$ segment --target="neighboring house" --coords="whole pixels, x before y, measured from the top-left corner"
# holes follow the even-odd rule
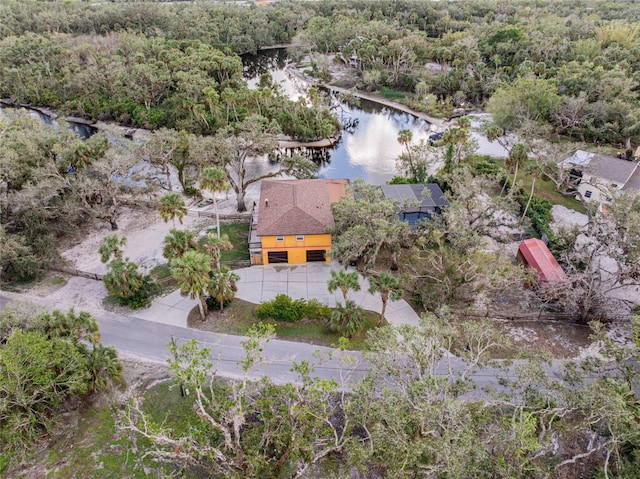
[[[581,150],[577,150],[572,157],[558,164],[562,168],[571,170],[570,175],[576,187],[586,202],[605,203],[611,201],[616,191],[640,191],[640,163],[636,161],[630,161],[625,159],[588,152]]]
[[[563,270],[547,247],[543,241],[534,238],[523,241],[518,248],[517,258],[521,263],[536,270],[538,278],[541,282],[561,282],[566,280],[567,278]]]
[[[432,183],[428,184],[394,184],[381,186],[385,198],[390,198],[395,199],[400,203],[399,219],[413,225],[417,224],[418,221],[431,218],[433,214],[441,214],[442,208],[449,205],[448,201],[444,196],[443,192],[437,184]]]
[[[330,205],[344,196],[348,179],[311,179],[307,180],[262,180],[259,204],[255,205],[251,228],[250,251],[252,265],[279,263],[299,264],[314,261],[329,262],[328,252],[331,248],[331,236],[327,231],[334,223]]]

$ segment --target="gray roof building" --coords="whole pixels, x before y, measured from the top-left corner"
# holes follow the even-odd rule
[[[565,168],[576,168],[592,176],[608,180],[619,185],[622,188],[627,184],[638,170],[638,162],[595,153],[581,150],[577,150],[572,157],[562,162],[560,165]]]
[[[438,185],[434,183],[428,184],[400,184],[382,185],[381,188],[385,198],[390,198],[395,199],[399,202],[400,206],[399,216],[401,220],[413,225],[421,220],[430,218],[434,214],[440,214],[442,207],[450,205],[444,194]]]

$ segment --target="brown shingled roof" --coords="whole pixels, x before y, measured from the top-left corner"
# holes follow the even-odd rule
[[[309,180],[263,180],[261,186],[257,232],[259,236],[300,234],[323,234],[334,222],[330,207],[331,203],[336,201],[345,194],[345,187],[349,180],[341,179],[311,179]]]

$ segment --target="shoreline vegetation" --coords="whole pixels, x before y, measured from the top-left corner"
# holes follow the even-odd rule
[[[411,115],[424,120],[440,129],[444,128],[448,124],[448,120],[437,118],[415,110],[400,103],[388,99],[380,95],[369,93],[354,89],[350,89],[327,83],[320,82],[306,75],[295,66],[290,64],[286,67],[285,72],[294,76],[298,79],[310,85],[344,94],[350,95],[362,99],[376,103]]]
[[[285,69],[286,74],[293,76],[309,85],[362,99],[409,114],[415,117],[419,118],[436,127],[437,131],[442,131],[448,124],[450,119],[437,118],[418,111],[407,106],[389,99],[377,94],[342,87],[329,83],[321,82],[305,74],[296,65],[288,64]],[[343,134],[339,130],[330,136],[314,141],[301,141],[279,137],[278,143],[279,149],[318,148],[330,148],[336,145]],[[100,129],[106,127],[114,127],[123,129],[128,137],[134,138],[148,134],[152,130],[136,127],[129,127],[113,122],[93,122],[77,116],[63,116],[64,121],[85,125],[91,128]],[[52,119],[58,119],[61,117],[56,110],[46,107],[20,103],[16,104],[7,99],[0,99],[0,106],[11,108],[25,108],[35,111]],[[281,44],[270,46],[261,47],[258,52],[289,47]]]
[[[132,138],[140,137],[151,133],[152,130],[141,128],[124,126],[117,123],[97,121],[93,122],[79,117],[69,116],[62,117],[54,110],[50,108],[30,105],[26,104],[17,104],[13,103],[7,99],[0,99],[0,106],[8,108],[23,108],[34,111],[53,120],[62,119],[69,123],[81,124],[97,130],[107,127],[121,129],[125,131],[125,136]],[[329,148],[334,146],[341,139],[341,131],[337,132],[325,138],[319,140],[306,142],[293,140],[288,138],[278,137],[278,148],[283,149],[308,148]]]

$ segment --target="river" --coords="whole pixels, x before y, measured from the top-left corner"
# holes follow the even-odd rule
[[[50,116],[38,110],[39,109],[9,107],[0,103],[0,117],[13,115],[14,113],[27,114],[31,117],[53,127],[58,131],[59,127],[58,121]],[[98,129],[88,124],[70,121],[66,121],[66,125],[82,138],[86,139],[96,133]]]
[[[396,170],[395,159],[402,153],[402,146],[396,141],[400,130],[407,129],[412,132],[414,141],[426,140],[430,134],[430,124],[411,115],[394,110],[363,99],[356,107],[333,97],[337,117],[344,124],[348,123],[351,127],[342,131],[342,136],[335,146],[327,149],[324,161],[319,162],[317,176],[321,178],[361,178],[372,184],[383,184],[400,173]],[[257,88],[261,73],[270,73],[273,80],[279,84],[286,95],[295,100],[304,95],[306,85],[297,80],[291,79],[284,71],[288,58],[284,49],[262,51],[257,55],[244,55],[245,76],[250,88]]]
[[[412,132],[414,142],[427,139],[433,132],[431,126],[427,121],[382,105],[362,99],[357,106],[351,105],[344,101],[339,101],[334,95],[333,100],[337,117],[343,124],[347,123],[354,126],[343,131],[341,139],[333,148],[325,149],[324,159],[319,164],[317,175],[322,178],[363,178],[367,183],[382,184],[399,174],[396,168],[395,160],[404,150],[396,139],[400,130],[407,129]],[[269,73],[274,81],[290,99],[297,100],[305,94],[306,84],[288,75],[285,71],[285,67],[290,60],[285,49],[273,49],[260,52],[256,55],[244,55],[245,77],[250,88],[257,88],[262,73]],[[490,142],[482,132],[482,124],[489,115],[483,115],[470,115],[472,126],[472,136],[477,142],[477,153],[497,157],[505,157],[508,152],[497,142]]]

